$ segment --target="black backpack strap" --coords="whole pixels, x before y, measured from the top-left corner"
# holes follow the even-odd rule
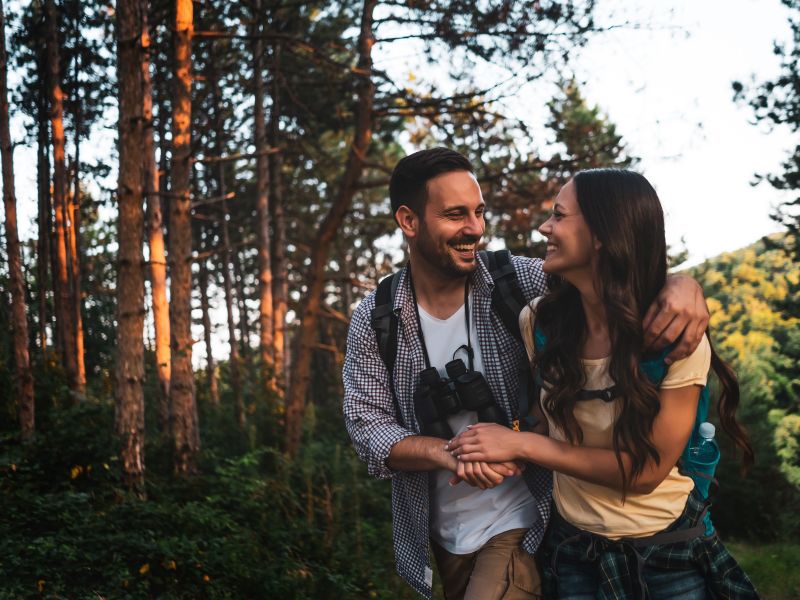
[[[494,284],[492,292],[492,306],[508,331],[522,344],[523,340],[519,325],[519,315],[526,303],[511,258],[511,254],[507,249],[498,251],[480,251],[481,257],[491,276]],[[536,392],[536,387],[532,377],[527,359],[523,356],[518,367],[519,377],[519,386],[517,415],[512,415],[512,427],[516,430],[529,429],[536,424],[528,413],[532,397]]]
[[[522,344],[522,337],[519,327],[519,315],[526,302],[521,290],[515,269],[511,260],[511,254],[508,250],[488,251],[480,251],[481,256],[489,271],[494,283],[492,294],[492,306],[509,332]]]
[[[379,283],[375,297],[375,306],[371,312],[371,326],[375,332],[379,353],[387,369],[390,386],[398,423],[402,424],[402,416],[394,385],[394,370],[397,352],[398,318],[394,311],[394,299],[400,277],[398,272],[386,277]]]

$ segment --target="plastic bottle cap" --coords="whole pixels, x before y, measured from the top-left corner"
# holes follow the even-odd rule
[[[699,427],[699,432],[700,436],[706,439],[713,439],[715,436],[715,427],[713,423],[707,422],[703,422]]]

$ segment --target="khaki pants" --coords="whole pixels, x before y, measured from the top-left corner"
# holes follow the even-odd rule
[[[527,529],[516,529],[499,534],[488,541],[484,546],[474,553],[463,555],[451,554],[431,540],[431,544],[447,600],[531,600],[541,598],[541,581],[539,572],[533,556],[519,546]]]

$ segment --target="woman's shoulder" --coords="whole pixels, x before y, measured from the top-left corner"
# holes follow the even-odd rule
[[[522,336],[529,359],[532,360],[535,353],[534,332],[534,325],[536,313],[536,309],[543,296],[538,296],[532,300],[522,308],[519,317],[519,325]]]
[[[661,384],[661,388],[675,388],[693,384],[704,386],[707,382],[707,378],[710,367],[711,359],[711,347],[708,337],[704,334],[697,347],[686,357],[676,361],[669,366],[665,377]]]

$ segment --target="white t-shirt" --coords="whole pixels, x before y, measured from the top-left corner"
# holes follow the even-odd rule
[[[454,554],[469,554],[481,548],[490,538],[509,530],[530,527],[538,517],[535,501],[522,477],[507,478],[496,488],[484,490],[462,482],[453,487],[448,484],[453,473],[439,469],[431,474],[430,533],[432,538],[447,551]],[[459,347],[468,343],[463,306],[446,320],[435,318],[419,307],[420,321],[431,366],[436,366],[442,376],[446,376],[444,365],[455,358],[462,358],[469,369],[469,364],[466,353],[463,349],[454,354]],[[463,411],[448,418],[448,422],[454,434],[460,433],[469,425],[477,422],[477,413],[473,411]],[[483,373],[483,365],[474,318],[470,322],[470,338],[474,354],[474,369]]]

